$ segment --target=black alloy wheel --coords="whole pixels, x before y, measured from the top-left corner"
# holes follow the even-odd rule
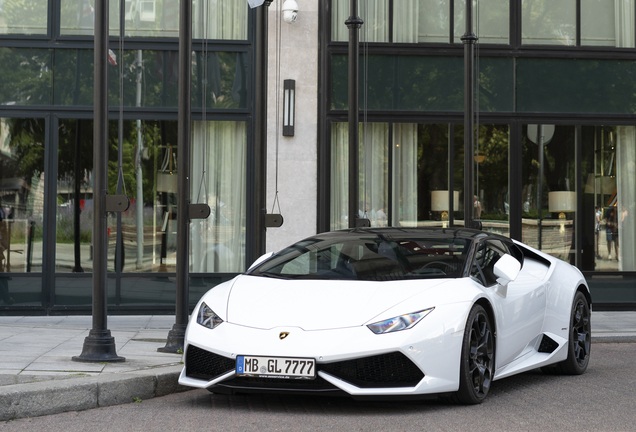
[[[572,323],[571,336],[573,343],[573,351],[574,357],[579,369],[585,369],[589,361],[591,342],[591,328],[590,311],[586,300],[580,292],[580,295],[575,304],[572,315]]]
[[[572,305],[569,336],[568,343],[568,354],[567,359],[557,364],[540,368],[546,373],[551,374],[581,375],[586,371],[589,362],[591,349],[591,313],[588,300],[582,292],[578,291],[575,296]]]
[[[465,404],[480,404],[488,394],[494,374],[495,344],[490,317],[484,308],[476,303],[469,314],[464,335],[461,357],[460,374],[460,387],[455,396],[456,401]]]

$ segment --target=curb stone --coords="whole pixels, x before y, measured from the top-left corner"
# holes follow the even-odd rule
[[[84,377],[71,380],[60,380],[11,385],[0,387],[0,421],[6,421],[20,418],[42,416],[71,411],[78,411],[101,407],[130,403],[136,398],[143,400],[178,392],[190,390],[190,387],[180,386],[177,381],[183,365],[174,366],[116,374],[103,375],[96,377]]]

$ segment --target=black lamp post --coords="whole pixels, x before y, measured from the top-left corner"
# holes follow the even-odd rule
[[[122,362],[126,359],[117,355],[114,338],[107,328],[107,211],[125,211],[130,203],[126,197],[117,195],[108,196],[108,85],[108,6],[109,0],[97,0],[95,4],[94,71],[95,76],[94,95],[94,207],[93,239],[94,249],[92,319],[93,327],[85,339],[81,355],[73,357],[72,360],[83,362]]]
[[[345,22],[349,30],[348,55],[348,100],[349,150],[349,183],[348,187],[349,195],[348,217],[349,223],[349,228],[353,228],[357,226],[359,193],[358,192],[358,183],[359,157],[358,153],[359,141],[359,106],[358,83],[359,57],[359,30],[364,21],[357,15],[357,0],[350,0],[350,16]]]
[[[464,227],[469,228],[479,228],[480,223],[474,224],[473,221],[474,204],[473,199],[473,181],[474,131],[474,56],[475,44],[478,40],[477,36],[473,33],[472,12],[472,0],[466,0],[466,32],[461,38],[464,48],[464,148]]]

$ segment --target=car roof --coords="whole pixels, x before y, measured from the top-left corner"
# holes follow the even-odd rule
[[[413,237],[421,237],[456,238],[462,238],[474,240],[480,240],[486,238],[510,242],[509,238],[496,234],[473,229],[458,227],[447,228],[437,227],[375,227],[370,228],[356,228],[327,232],[314,235],[309,238],[318,239],[330,239],[351,237],[355,238],[366,235]]]

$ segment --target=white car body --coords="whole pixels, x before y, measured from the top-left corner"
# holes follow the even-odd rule
[[[236,369],[231,366],[238,355],[311,358],[316,360],[317,376],[329,383],[331,389],[354,397],[411,395],[416,396],[453,393],[460,388],[460,362],[464,333],[471,308],[477,303],[484,305],[492,315],[496,343],[494,380],[536,368],[564,361],[567,357],[572,305],[576,290],[583,290],[589,299],[589,289],[580,271],[571,265],[516,242],[527,253],[522,270],[516,278],[506,286],[497,284],[487,287],[470,277],[443,279],[384,281],[316,280],[284,280],[244,274],[214,288],[204,295],[196,306],[185,335],[186,364],[179,378],[182,385],[229,393],[248,391],[287,391],[306,393],[304,388],[295,388],[292,382],[288,388],[277,379],[277,388],[245,386],[235,387]],[[419,382],[404,386],[360,386],[324,370],[329,364],[396,352],[400,352],[415,364],[423,374]],[[228,360],[225,372],[214,376],[189,376],[187,353],[191,346]],[[386,334],[374,334],[366,325],[433,307],[433,311],[410,329]],[[212,329],[197,323],[197,313],[204,303],[224,322]],[[539,349],[543,340],[549,340],[549,349]]]

